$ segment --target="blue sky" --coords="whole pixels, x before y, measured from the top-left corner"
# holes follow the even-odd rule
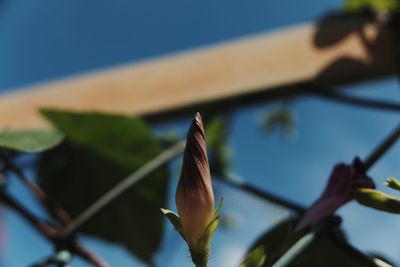
[[[341,1],[328,0],[292,1],[242,1],[236,0],[208,1],[148,1],[116,0],[112,1],[30,0],[0,0],[0,90],[5,91],[18,87],[129,62],[140,60],[256,33],[317,19],[330,10],[340,8]],[[350,162],[356,154],[363,158],[399,122],[397,114],[348,106],[309,96],[292,101],[292,108],[295,112],[297,129],[295,137],[288,141],[277,134],[265,135],[259,128],[261,114],[275,103],[264,103],[235,111],[229,142],[234,152],[233,165],[235,172],[257,186],[280,194],[306,205],[310,204],[320,193],[334,164],[343,161]],[[219,230],[216,235],[210,267],[223,266],[234,266],[257,235],[289,213],[239,192],[215,183],[218,194],[223,194],[225,198],[224,210],[235,218],[236,226],[233,230]],[[352,243],[366,251],[384,252],[400,263],[400,232],[397,227],[400,222],[398,217],[370,210],[351,203],[339,211],[344,219],[343,225]],[[50,253],[52,248],[27,225],[12,213],[6,211],[7,245],[4,252],[4,266],[24,266]],[[164,266],[189,266],[188,253],[183,243],[169,226],[162,247],[156,260]],[[395,78],[348,86],[349,93],[370,97],[395,100],[399,98],[399,86]],[[85,237],[83,241],[117,267],[134,266],[144,266],[120,246]],[[399,151],[400,145],[396,145],[370,172],[381,189],[385,178],[391,175],[400,177]],[[28,194],[14,181],[9,188],[40,213]],[[177,127],[184,132],[188,126],[189,121],[182,121],[164,128]],[[75,260],[72,266],[85,267],[85,263]],[[175,209],[172,197],[170,209]],[[170,169],[177,170],[176,163]],[[171,184],[171,196],[175,189]]]

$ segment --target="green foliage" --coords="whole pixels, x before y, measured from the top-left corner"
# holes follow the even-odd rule
[[[294,134],[295,128],[295,118],[294,114],[290,108],[286,107],[277,107],[266,113],[262,121],[262,126],[263,130],[267,133],[271,133],[275,131],[279,131],[286,137],[290,137]]]
[[[355,191],[355,197],[357,202],[365,206],[379,210],[388,212],[393,213],[400,213],[400,199],[384,193],[377,190],[364,188],[365,189],[359,189]]]
[[[161,152],[160,146],[147,126],[142,120],[125,116],[96,113],[81,113],[63,112],[51,110],[43,110],[42,112],[45,117],[50,120],[55,127],[66,135],[69,141],[89,149],[124,168],[131,170],[136,169],[149,159]]]
[[[63,135],[58,132],[54,131],[42,130],[22,130],[18,131],[12,130],[6,130],[0,134],[0,149],[13,150],[19,152],[41,152],[52,148],[59,144],[63,139]]]
[[[160,153],[161,149],[157,141],[145,123],[138,119],[124,116],[95,113],[77,113],[46,110],[42,113],[50,120],[57,129],[66,134],[66,142],[58,148],[43,154],[39,160],[38,171],[41,185],[48,194],[59,202],[74,218],[116,184]],[[148,177],[134,186],[105,208],[81,228],[81,232],[115,242],[121,243],[128,249],[142,260],[150,262],[153,255],[159,247],[163,232],[163,215],[158,211],[160,207],[166,206],[166,200],[168,177],[167,167],[163,167],[153,173]]]
[[[366,264],[354,255],[354,253],[350,253],[338,245],[338,240],[345,242],[345,239],[341,231],[335,229],[328,234],[322,236],[317,240],[315,244],[305,251],[291,266],[298,267],[320,266],[329,267],[335,267],[339,266],[348,267],[362,267]],[[289,219],[280,223],[269,230],[258,239],[249,251],[260,246],[264,246],[265,255],[267,255],[265,263],[262,265],[263,267],[270,266],[275,262],[294,244],[305,234],[305,231],[296,231],[294,230],[298,222],[298,219]]]
[[[247,254],[245,258],[240,265],[240,267],[262,267],[266,260],[265,249],[264,251],[264,246],[261,245],[255,248]]]
[[[394,12],[399,11],[400,5],[399,1],[397,0],[346,0],[344,4],[344,6],[345,10],[353,12],[358,11],[360,11],[364,9],[369,9],[377,11],[385,11]]]
[[[211,167],[212,171],[219,176],[223,177],[228,173],[231,167],[231,152],[227,143],[228,135],[228,126],[225,120],[221,117],[217,117],[209,122],[206,127],[206,137],[207,147],[210,155],[210,159]]]

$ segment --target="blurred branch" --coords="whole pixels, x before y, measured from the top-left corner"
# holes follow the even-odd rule
[[[64,247],[91,263],[95,266],[100,267],[108,267],[111,266],[96,255],[88,250],[75,239],[68,242],[64,242],[60,237],[58,233],[58,229],[45,223],[41,220],[36,217],[21,204],[3,190],[0,190],[0,200],[6,205],[11,208],[18,213],[37,230],[49,241],[57,248],[60,247]]]
[[[44,259],[39,262],[32,265],[29,267],[43,267],[55,265],[59,267],[66,267],[68,266],[68,262],[71,260],[72,256],[69,251],[66,251],[62,250],[57,252],[53,255]]]
[[[270,192],[260,189],[244,181],[235,178],[233,179],[229,178],[229,175],[226,175],[226,177],[217,176],[218,179],[224,183],[235,188],[237,188],[251,194],[278,205],[289,209],[294,211],[298,213],[303,213],[306,209],[301,205],[296,203],[288,200]]]
[[[371,167],[372,167],[374,163],[380,159],[399,138],[400,136],[400,123],[379,145],[371,152],[369,156],[367,156],[363,163],[364,170],[366,171]]]
[[[71,219],[67,212],[61,207],[49,198],[44,191],[27,177],[24,174],[10,159],[10,158],[5,155],[0,153],[0,160],[2,160],[5,165],[6,170],[12,171],[22,182],[37,198],[40,202],[50,214],[62,224],[65,225],[69,223]]]
[[[347,95],[330,89],[319,89],[317,90],[313,90],[312,93],[330,100],[353,105],[367,108],[371,108],[390,111],[396,112],[400,112],[400,103],[396,103],[387,101],[371,99],[364,98]]]
[[[182,153],[185,147],[185,140],[182,140],[164,151],[157,156],[139,169],[135,172],[123,180],[111,189],[106,193],[79,215],[60,232],[61,236],[65,238],[69,236],[101,210],[108,205],[127,190],[135,184],[157,169],[161,166],[166,163],[173,158]]]
[[[61,247],[67,249],[71,252],[74,253],[87,261],[98,267],[109,267],[111,266],[94,253],[90,251],[77,241],[75,238],[66,240],[60,236],[59,231],[56,227],[45,222],[34,215],[23,205],[6,192],[3,187],[0,190],[0,201],[21,215],[27,222],[44,236],[47,240],[53,244],[56,249]],[[20,169],[11,162],[6,156],[2,155],[1,159],[4,164],[5,170],[12,170],[24,183],[27,186],[34,192],[41,202],[45,206],[52,202],[40,188],[34,183],[25,177]],[[51,209],[53,206],[49,205],[51,213],[58,217],[58,213]],[[63,211],[67,217],[69,215],[64,211]]]
[[[20,203],[16,200],[10,195],[5,192],[3,188],[0,191],[0,200],[6,205],[18,213],[28,222],[41,233],[43,234],[43,236],[51,242],[58,245],[57,234],[57,230],[45,223],[34,215],[29,211]]]

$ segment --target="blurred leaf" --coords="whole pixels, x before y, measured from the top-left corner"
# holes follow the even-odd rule
[[[138,168],[161,151],[160,147],[153,135],[151,131],[143,121],[139,119],[120,115],[116,115],[96,113],[82,113],[64,112],[49,110],[43,110],[42,112],[48,120],[50,120],[55,127],[66,135],[69,140],[74,143],[83,146],[96,152],[112,162],[116,163],[122,167],[130,170]]]
[[[345,10],[354,12],[356,11],[360,11],[364,9],[371,9],[377,11],[388,11],[392,12],[399,11],[399,9],[400,5],[398,0],[346,0],[344,6]]]
[[[55,199],[75,217],[116,184],[160,153],[161,149],[149,128],[139,119],[116,115],[93,113],[76,113],[45,110],[44,114],[54,125],[57,129],[65,133],[67,138],[65,143],[56,149],[43,154],[39,162],[38,171],[41,185],[49,195]],[[163,216],[159,209],[166,206],[166,200],[168,176],[167,167],[162,167],[130,189],[98,214],[80,229],[83,233],[99,237],[114,242],[119,242],[141,259],[150,262],[154,253],[159,247],[163,231]]]
[[[365,206],[375,209],[392,213],[400,213],[400,199],[384,193],[377,190],[364,188],[365,189],[357,189],[355,192],[355,198],[358,203]]]
[[[397,179],[393,177],[389,177],[386,182],[385,185],[395,190],[396,190],[400,191],[400,181],[397,180]]]
[[[222,177],[226,175],[229,171],[231,167],[231,152],[227,143],[228,134],[227,125],[226,121],[219,117],[212,120],[207,124],[206,131],[206,135],[207,147],[209,151],[211,168],[213,172]]]
[[[265,115],[262,121],[262,127],[266,133],[271,133],[277,131],[281,132],[286,137],[291,137],[294,133],[295,129],[294,127],[295,123],[294,114],[292,110],[286,107],[277,107],[272,110]]]
[[[14,150],[20,152],[41,152],[52,148],[60,143],[64,139],[63,135],[58,132],[54,131],[44,130],[21,130],[17,131],[11,130],[6,130],[0,134],[0,149]]]
[[[242,222],[241,215],[237,213],[230,211],[226,211],[220,214],[221,219],[220,224],[223,229],[230,230],[237,228],[241,225]]]
[[[353,254],[349,253],[338,245],[336,240],[345,240],[344,236],[341,231],[335,230],[328,234],[322,236],[316,241],[317,243],[304,252],[291,266],[298,267],[307,267],[314,266],[335,267],[339,266],[346,267],[364,267],[365,263],[363,262]],[[265,233],[257,240],[250,250],[261,245],[264,246],[265,252],[267,256],[267,260],[262,266],[269,266],[282,256],[291,246],[305,234],[305,231],[295,232],[294,230],[298,220],[296,219],[289,219],[280,223]]]
[[[240,267],[262,267],[266,260],[266,254],[265,256],[264,246],[261,245],[255,248],[248,254],[246,256],[242,263],[241,262]]]

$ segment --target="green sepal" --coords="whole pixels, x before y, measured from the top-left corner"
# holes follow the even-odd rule
[[[222,197],[218,206],[214,211],[214,217],[212,221],[208,224],[199,240],[194,244],[190,244],[188,241],[189,248],[191,255],[193,261],[197,267],[203,267],[207,266],[208,258],[210,249],[210,245],[212,237],[218,226],[220,219],[218,213],[222,206],[223,202],[223,198]]]
[[[386,186],[396,190],[400,191],[400,180],[399,182],[396,178],[392,177],[388,177],[390,178],[387,178],[385,185]]]
[[[217,217],[218,216],[218,212],[219,212],[223,204],[223,200],[224,200],[222,196],[218,206],[214,211],[214,217]]]
[[[202,236],[199,240],[198,243],[203,242],[208,242],[208,245],[210,242],[212,237],[218,226],[220,219],[219,215],[212,220],[206,228]]]
[[[204,233],[194,245],[191,245],[188,241],[189,248],[191,255],[193,261],[197,267],[206,267],[207,265],[210,248],[210,245],[212,237],[219,224],[220,218],[221,217],[217,216],[210,222],[204,231]]]
[[[240,265],[240,267],[262,267],[264,264],[266,260],[266,258],[265,249],[263,245],[260,245],[255,248],[246,255],[244,259]]]
[[[359,189],[355,191],[355,197],[356,201],[362,205],[370,207],[375,209],[392,213],[400,213],[400,199],[384,193],[373,189],[362,188],[364,189]]]
[[[187,241],[186,237],[185,236],[183,228],[180,217],[174,212],[170,210],[161,208],[161,212],[165,215],[174,227],[176,231],[180,234],[185,241]]]

